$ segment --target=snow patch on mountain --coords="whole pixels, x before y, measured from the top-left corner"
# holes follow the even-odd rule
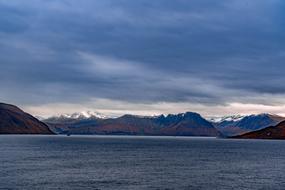
[[[245,115],[231,115],[229,116],[217,117],[213,117],[207,118],[207,120],[213,123],[220,123],[225,121],[232,122],[237,122],[241,120],[247,116]]]
[[[104,119],[108,118],[108,117],[98,112],[90,111],[83,111],[81,112],[77,112],[70,114],[63,114],[55,117],[61,118],[74,119],[82,119],[97,118]]]

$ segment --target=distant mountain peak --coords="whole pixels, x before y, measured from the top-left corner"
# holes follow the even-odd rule
[[[211,117],[206,119],[209,121],[215,123],[220,123],[226,121],[232,122],[236,122],[241,120],[246,117],[248,116],[246,115],[227,115],[229,116],[215,117]]]
[[[53,116],[57,118],[74,119],[83,119],[96,118],[105,119],[108,117],[98,112],[92,111],[83,111],[81,112],[77,112],[70,114],[62,114],[57,116]]]

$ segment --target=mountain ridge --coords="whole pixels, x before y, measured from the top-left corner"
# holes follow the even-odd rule
[[[61,133],[84,134],[123,134],[146,135],[160,135],[199,136],[217,136],[219,132],[216,129],[212,124],[203,118],[200,114],[192,112],[185,112],[187,113],[174,114],[170,114],[166,116],[162,115],[158,116],[138,116],[127,114],[117,118],[113,118],[103,119],[98,118],[78,120],[72,120],[66,121],[58,120],[58,122],[54,120],[44,120],[54,131]]]
[[[1,103],[0,104],[0,134],[53,134],[53,133],[46,124],[40,121],[36,118],[29,114],[23,111],[19,108],[18,107],[11,104]]]
[[[99,130],[100,126],[106,127],[108,130],[106,131],[112,131],[111,123],[113,125],[114,129],[121,130],[120,133],[124,133],[124,131],[128,131],[129,134],[131,130],[129,126],[129,128],[123,130],[123,126],[122,120],[128,121],[127,123],[123,123],[127,126],[133,124],[137,127],[137,126],[143,119],[148,120],[150,126],[155,125],[156,127],[156,132],[159,129],[161,133],[155,133],[161,135],[189,135],[194,134],[198,135],[198,129],[194,130],[195,123],[190,123],[185,121],[185,117],[190,115],[196,119],[200,117],[209,122],[216,128],[218,132],[218,136],[226,137],[240,135],[249,132],[254,131],[265,128],[271,125],[274,125],[285,119],[285,118],[277,115],[265,113],[260,114],[244,115],[236,115],[211,118],[204,119],[200,114],[193,112],[185,112],[185,113],[151,116],[145,116],[126,114],[122,116],[115,118],[98,118],[94,117],[84,118],[73,118],[69,117],[61,118],[62,117],[55,118],[55,117],[45,120],[49,126],[57,132],[61,133],[64,131],[76,131],[76,133],[81,133],[80,130],[85,127],[89,127],[87,133],[105,133]],[[160,129],[160,125],[168,125],[167,129]],[[204,135],[208,132],[204,131],[204,133],[199,133],[200,135]],[[132,131],[132,133],[139,133],[137,128],[136,132]],[[98,130],[94,130],[94,126],[96,126]],[[184,127],[188,125],[188,129]],[[148,128],[148,125],[143,127]],[[183,126],[177,126],[178,124]],[[144,131],[142,128],[140,131]],[[147,133],[150,133],[149,129]],[[185,131],[180,133],[179,131]],[[204,123],[204,125],[208,125]]]
[[[225,136],[235,136],[254,131],[268,127],[272,125],[275,125],[284,120],[285,120],[285,118],[281,116],[267,113],[264,113],[260,114],[256,114],[248,115],[244,116],[234,117],[234,119],[227,119],[232,117],[224,117],[225,119],[221,119],[220,122],[212,122],[213,125]]]

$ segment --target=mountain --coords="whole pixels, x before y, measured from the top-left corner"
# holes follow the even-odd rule
[[[186,136],[184,135],[191,136],[217,136],[218,132],[212,124],[205,119],[200,116],[199,114],[191,112],[185,112],[187,113],[175,115],[171,114],[166,117],[161,116],[161,117],[156,120],[164,126],[164,128],[160,131],[165,135],[171,135]]]
[[[53,118],[44,120],[50,127],[54,131],[57,133],[84,134],[118,134],[141,135],[153,135],[184,136],[214,136],[218,135],[218,132],[212,124],[203,118],[197,113],[187,112],[188,113],[174,114],[170,114],[166,116],[162,115],[153,117],[129,115],[125,115],[121,117],[115,118],[97,118],[99,117],[86,118],[72,119],[74,118],[64,119],[65,120],[59,118],[56,120]]]
[[[82,112],[77,112],[70,114],[64,114],[56,116],[53,116],[47,119],[43,119],[41,120],[45,120],[53,122],[61,121],[72,120],[82,120],[86,119],[95,118],[105,119],[108,117],[100,113],[92,111],[84,111]]]
[[[29,114],[24,112],[16,106],[2,103],[0,103],[0,134],[53,134],[53,132],[49,129],[47,125],[37,119]]]
[[[275,126],[271,126],[260,130],[251,132],[241,135],[233,137],[233,138],[237,138],[254,139],[285,139],[285,121],[283,121]]]
[[[224,117],[219,119],[216,118],[208,120],[225,136],[234,136],[239,135],[253,131],[254,131],[278,124],[280,122],[285,120],[285,118],[277,115],[265,114],[258,114],[260,115],[256,115],[240,116],[241,115]]]
[[[230,116],[214,117],[207,118],[207,120],[213,123],[221,123],[226,121],[231,122],[236,122],[244,118],[246,116],[240,115],[230,115]]]
[[[59,134],[66,133],[69,131],[69,128],[78,127],[79,126],[94,125],[94,123],[98,122],[96,121],[102,119],[107,119],[108,117],[100,113],[92,111],[85,111],[81,112],[77,112],[70,114],[62,114],[57,116],[53,116],[49,118],[45,119],[42,119],[43,122],[47,124],[52,131]]]

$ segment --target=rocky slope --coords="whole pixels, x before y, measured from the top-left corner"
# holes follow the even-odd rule
[[[34,117],[22,111],[22,110],[15,106],[7,104],[1,103],[0,104],[0,134],[53,134],[53,133],[48,127],[48,126]]]
[[[254,139],[285,139],[285,121],[283,121],[275,126],[271,126],[257,131],[252,132],[237,136],[236,136],[232,138],[237,138]]]

